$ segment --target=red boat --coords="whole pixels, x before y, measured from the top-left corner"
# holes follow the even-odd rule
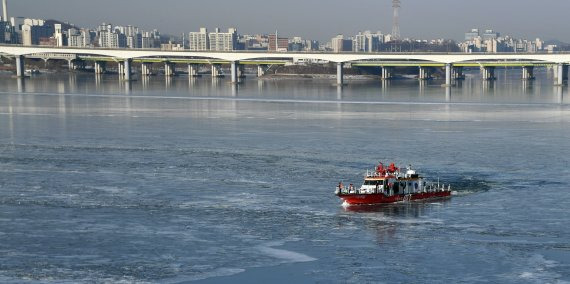
[[[439,183],[434,183],[426,181],[415,172],[411,166],[402,171],[392,163],[386,168],[381,162],[375,169],[366,173],[363,185],[359,188],[355,188],[352,184],[345,186],[340,182],[336,189],[335,194],[344,200],[344,205],[368,205],[409,201],[433,198],[443,198],[451,196],[451,185],[446,186]]]

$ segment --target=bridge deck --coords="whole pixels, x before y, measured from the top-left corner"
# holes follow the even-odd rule
[[[6,45],[0,45],[0,54],[11,56],[28,56],[39,53],[50,54],[74,54],[80,56],[90,56],[104,58],[110,58],[114,61],[122,61],[126,59],[156,58],[165,59],[170,61],[177,60],[201,59],[207,61],[213,60],[224,62],[231,62],[238,61],[243,62],[260,60],[269,62],[302,59],[312,60],[320,62],[326,61],[330,62],[345,63],[368,61],[415,61],[408,63],[413,66],[441,66],[441,64],[454,64],[458,66],[479,66],[487,64],[479,61],[503,61],[503,64],[496,63],[488,66],[528,66],[517,61],[527,61],[536,64],[570,64],[570,53],[337,53],[315,52],[271,52],[237,51],[218,52],[214,51],[174,51],[139,49],[118,49],[53,47]]]

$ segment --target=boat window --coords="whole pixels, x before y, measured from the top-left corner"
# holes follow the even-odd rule
[[[383,180],[365,180],[364,185],[377,185],[382,186],[383,184]]]
[[[417,190],[419,186],[418,187],[418,183],[414,183],[414,186],[416,190]]]

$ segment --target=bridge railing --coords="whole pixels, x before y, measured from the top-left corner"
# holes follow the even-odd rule
[[[331,54],[348,55],[570,55],[570,51],[555,51],[551,52],[547,51],[531,52],[519,53],[521,52],[436,52],[347,52],[335,52],[318,50],[316,51],[277,51],[255,50],[242,50],[222,51],[206,50],[196,51],[188,49],[180,50],[166,50],[158,48],[117,48],[95,47],[72,47],[68,46],[64,47],[58,47],[34,45],[10,44],[0,44],[0,51],[2,47],[18,47],[44,49],[59,49],[63,50],[70,49],[96,50],[119,51],[151,51],[176,52],[185,53],[183,52],[202,53],[221,53],[219,54],[237,53],[274,54],[292,55],[297,54],[301,55],[312,54],[318,54],[327,55]]]

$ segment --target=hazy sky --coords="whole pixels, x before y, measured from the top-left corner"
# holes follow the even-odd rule
[[[205,1],[183,0],[8,0],[9,12],[10,16],[21,16],[68,21],[82,27],[95,27],[102,22],[109,22],[115,25],[134,25],[146,29],[157,28],[163,33],[177,34],[197,30],[202,26],[212,29],[216,27],[224,28],[235,26],[241,34],[268,33],[278,30],[281,35],[290,37],[299,36],[321,40],[328,40],[337,34],[353,35],[359,31],[369,30],[390,33],[392,25],[392,16],[391,0],[209,0]],[[502,33],[520,37],[554,39],[570,42],[569,0],[403,0],[400,15],[401,34],[405,37],[462,39],[464,32],[473,27],[492,28]]]

